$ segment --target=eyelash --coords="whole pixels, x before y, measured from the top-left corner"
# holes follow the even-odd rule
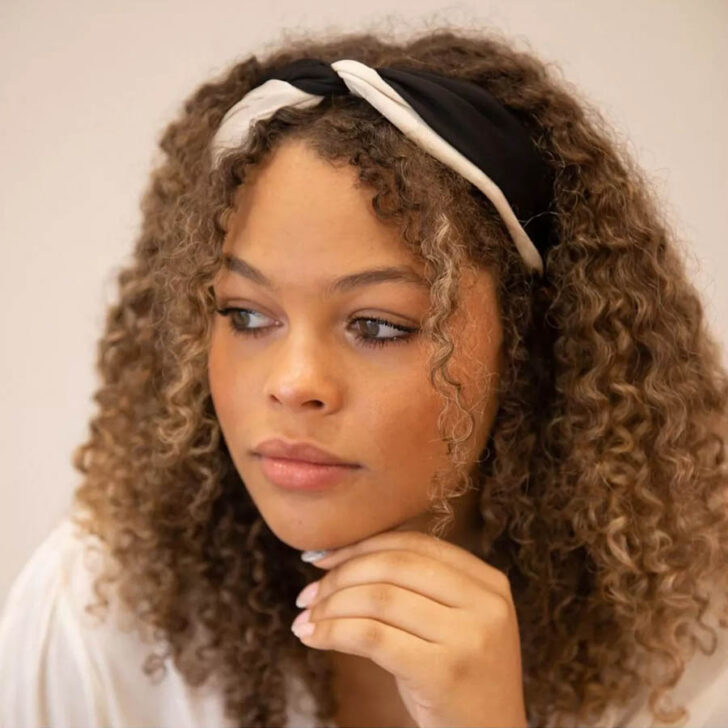
[[[360,321],[374,322],[404,332],[401,336],[378,339],[359,335],[355,335],[358,342],[367,347],[376,348],[391,344],[407,342],[418,329],[414,328],[401,326],[384,319],[373,317],[359,317],[352,319],[349,323]],[[228,307],[215,309],[220,315],[228,317],[230,328],[235,335],[258,337],[263,335],[270,326],[253,328],[241,328],[236,325],[231,314],[237,312],[250,313],[254,314],[259,312],[245,308]]]

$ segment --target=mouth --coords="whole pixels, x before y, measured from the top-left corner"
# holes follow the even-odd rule
[[[274,484],[285,489],[297,491],[312,491],[326,489],[335,485],[347,479],[356,471],[361,469],[359,465],[332,463],[318,463],[288,458],[271,456],[255,453],[261,464],[261,468],[266,478]]]

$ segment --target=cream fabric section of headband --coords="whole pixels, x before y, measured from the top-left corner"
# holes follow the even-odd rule
[[[502,191],[485,173],[427,125],[420,115],[372,68],[356,60],[344,59],[330,64],[352,93],[365,99],[405,135],[438,160],[460,174],[478,188],[492,202],[505,224],[519,253],[529,269],[543,273],[543,259],[521,225]],[[225,114],[211,144],[211,155],[213,166],[217,165],[223,153],[242,145],[251,127],[256,121],[270,117],[278,109],[284,106],[305,108],[318,104],[323,97],[305,92],[284,80],[271,79],[249,92]]]

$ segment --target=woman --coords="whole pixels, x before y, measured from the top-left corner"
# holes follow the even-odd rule
[[[1,625],[3,704],[8,725],[169,725],[504,726],[716,724],[728,711],[720,686],[728,671],[727,650],[717,650],[728,560],[725,447],[728,378],[675,242],[639,169],[614,141],[602,119],[533,57],[495,36],[447,29],[395,44],[368,34],[291,42],[262,61],[253,55],[196,91],[160,140],[167,157],[151,178],[134,262],[119,276],[120,300],[110,309],[99,353],[98,412],[73,462],[83,475],[69,518],[50,535],[15,582]]]

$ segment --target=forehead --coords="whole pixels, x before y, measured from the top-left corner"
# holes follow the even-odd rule
[[[303,142],[296,140],[285,143],[248,176],[235,194],[235,205],[229,214],[223,252],[251,263],[256,267],[279,272],[282,279],[319,278],[328,280],[342,272],[382,266],[408,266],[421,275],[425,267],[404,244],[399,228],[380,219],[372,207],[373,190],[359,183],[356,168],[341,162],[333,163],[321,158]]]

